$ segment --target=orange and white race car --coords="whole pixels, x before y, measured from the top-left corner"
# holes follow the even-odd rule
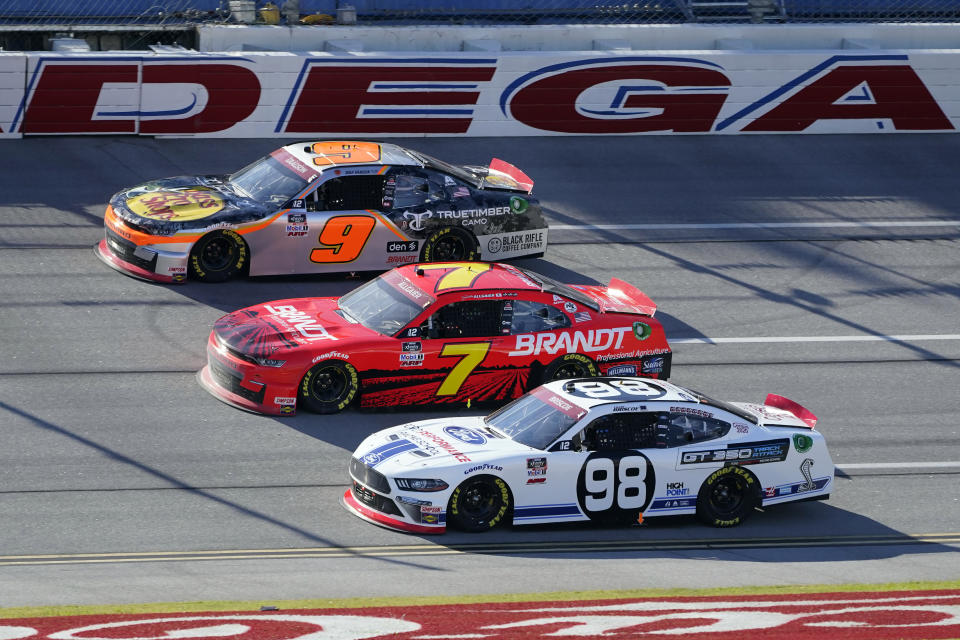
[[[407,263],[458,260],[496,260],[544,254],[548,230],[538,201],[530,195],[534,182],[520,170],[497,158],[486,167],[452,165],[412,150],[388,143],[348,141],[299,142],[282,147],[233,174],[158,179],[119,192],[112,197],[105,213],[105,237],[94,248],[104,262],[127,275],[157,282],[182,282],[189,278],[213,283],[241,274],[270,275],[384,270]]]

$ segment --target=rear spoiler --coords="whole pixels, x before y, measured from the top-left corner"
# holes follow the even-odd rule
[[[500,159],[493,158],[489,165],[489,170],[497,171],[505,174],[517,182],[520,187],[526,190],[528,194],[532,192],[534,183],[532,179],[523,172],[514,166]]]
[[[614,277],[610,279],[607,291],[607,296],[615,301],[619,301],[621,303],[604,304],[603,311],[608,311],[630,313],[640,313],[653,317],[657,309],[656,304],[644,293],[633,285]]]
[[[814,429],[817,422],[817,416],[801,405],[785,397],[774,394],[768,394],[763,404],[789,412],[807,425],[810,429]]]

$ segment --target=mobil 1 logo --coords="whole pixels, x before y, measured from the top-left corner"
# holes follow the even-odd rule
[[[577,497],[581,510],[593,520],[610,521],[635,521],[638,514],[645,510],[653,497],[655,486],[655,472],[651,461],[642,453],[634,451],[614,452],[594,452],[589,455],[580,471],[577,482]]]

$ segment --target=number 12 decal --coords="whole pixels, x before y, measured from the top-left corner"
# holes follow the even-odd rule
[[[621,457],[592,454],[586,461],[581,471],[577,485],[577,492],[581,508],[588,516],[607,514],[618,511],[631,513],[642,512],[648,505],[652,497],[655,481],[654,471],[649,461],[643,454],[631,453]]]

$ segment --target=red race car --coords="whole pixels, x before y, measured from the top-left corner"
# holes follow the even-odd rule
[[[279,300],[243,309],[219,318],[208,340],[208,364],[199,373],[201,384],[217,398],[240,408],[264,414],[291,415],[299,408],[327,414],[344,409],[359,397],[360,407],[498,402],[512,399],[548,380],[603,375],[636,375],[666,379],[670,373],[671,353],[661,324],[653,318],[657,306],[640,290],[615,278],[606,286],[567,285],[504,263],[433,263],[408,265],[391,270],[342,297]]]

